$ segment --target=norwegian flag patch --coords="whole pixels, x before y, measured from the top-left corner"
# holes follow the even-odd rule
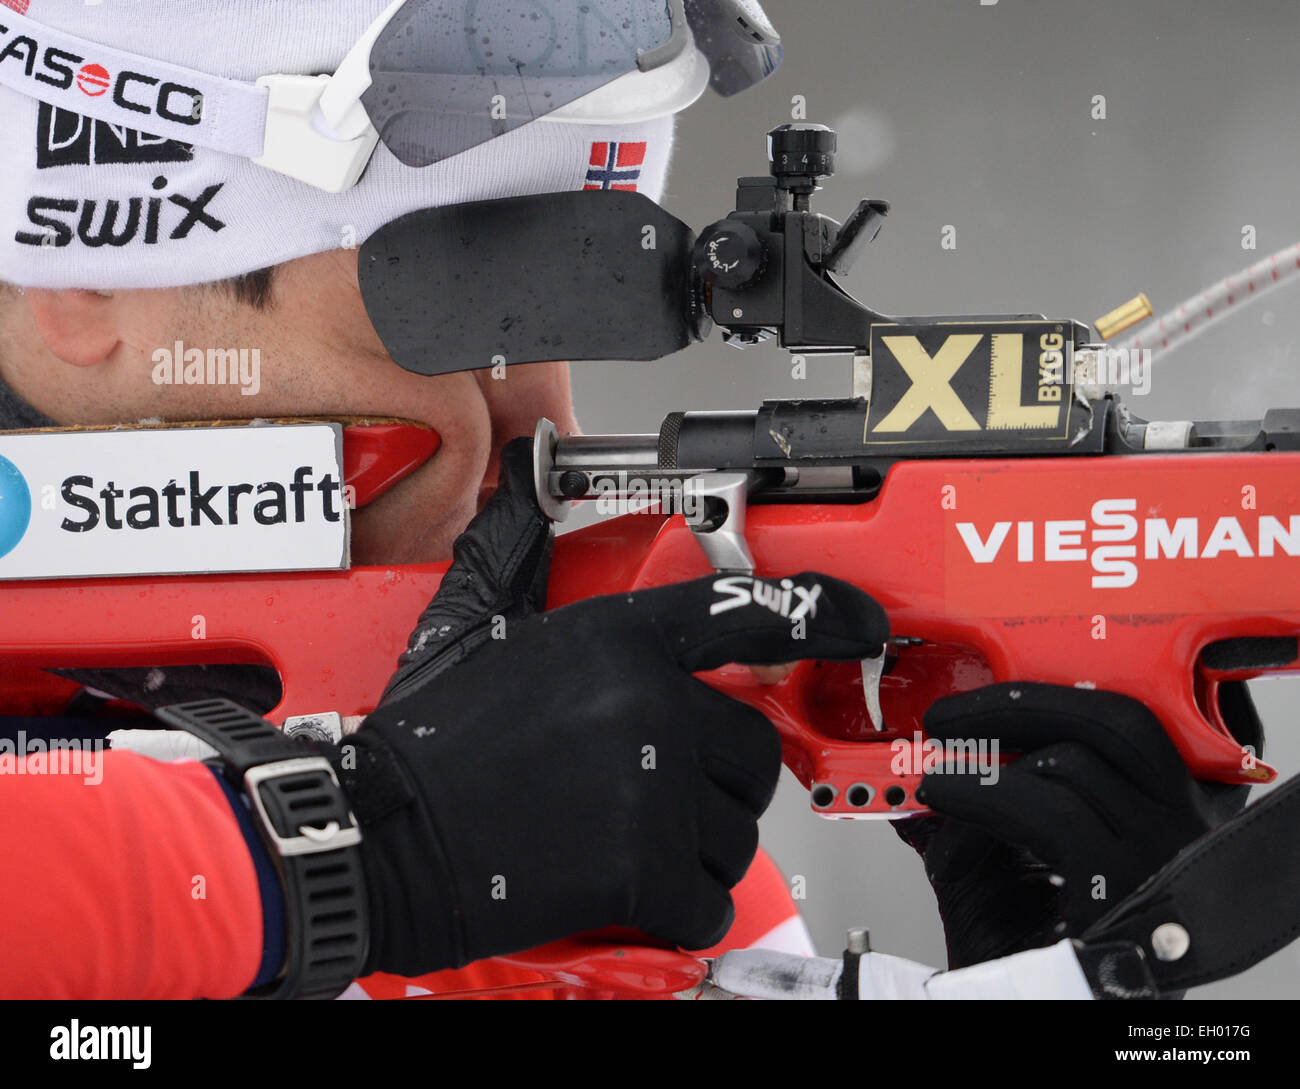
[[[615,190],[636,192],[646,154],[647,142],[607,141],[593,141],[588,168],[584,190]]]

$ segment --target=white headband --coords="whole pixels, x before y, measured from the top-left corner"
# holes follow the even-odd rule
[[[215,281],[318,252],[358,246],[380,226],[410,211],[475,200],[589,188],[633,188],[658,201],[662,194],[672,146],[672,114],[617,125],[554,121],[530,124],[425,169],[406,168],[380,144],[356,187],[335,195],[253,163],[265,121],[265,99],[253,82],[269,73],[331,74],[389,2],[385,0],[121,0],[90,6],[83,0],[0,0],[0,228],[0,280],[27,287],[111,289],[168,287]],[[105,47],[97,53],[73,47],[89,40]],[[76,111],[93,108],[96,120]],[[133,67],[132,55],[150,59]]]

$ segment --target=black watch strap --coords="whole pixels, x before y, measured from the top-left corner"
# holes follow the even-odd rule
[[[1300,779],[1298,775],[1195,841],[1081,936],[1086,944],[1123,942],[1142,950],[1153,978],[1162,994],[1208,983],[1240,973],[1300,936]]]
[[[286,900],[286,968],[282,977],[247,997],[270,998],[333,998],[363,972],[369,930],[359,828],[330,763],[253,713],[226,699],[210,699],[162,707],[155,712],[164,722],[194,734],[214,748],[227,779],[249,796],[260,834],[281,876]]]

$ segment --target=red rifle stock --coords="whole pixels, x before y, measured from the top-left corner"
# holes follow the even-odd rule
[[[1217,686],[1226,680],[1300,669],[1294,650],[1300,627],[1300,453],[1271,452],[1117,457],[905,461],[892,467],[878,496],[860,503],[755,505],[749,508],[746,536],[760,576],[815,570],[859,585],[884,605],[895,633],[921,642],[901,647],[880,688],[886,730],[878,733],[868,719],[858,664],[804,662],[787,679],[769,687],[734,665],[704,675],[708,682],[766,712],[782,736],[785,761],[829,817],[891,817],[919,810],[914,798],[923,762],[913,743],[925,708],[938,697],[997,681],[1033,681],[1104,688],[1141,699],[1157,714],[1198,778],[1266,782],[1276,774],[1233,741],[1217,710]],[[372,709],[419,614],[439,585],[443,564],[316,573],[122,578],[0,583],[0,665],[110,667],[259,661],[280,671],[285,693],[270,719],[329,710],[356,716]],[[697,541],[680,516],[631,514],[561,536],[556,543],[549,606],[698,577],[710,571]],[[508,959],[566,980],[629,993],[670,993],[697,982],[703,966],[687,955],[648,949],[628,961],[629,947],[575,942]],[[1096,587],[1092,581],[1116,556],[1095,557],[1103,547],[1132,548],[1136,580],[1125,588]],[[1101,501],[1132,503],[1136,534],[1116,543],[1112,520],[1099,526],[1091,513]],[[1244,652],[1207,666],[1202,653],[1214,644],[1243,639],[1276,641],[1239,645]],[[1187,536],[1169,540],[1180,519],[1196,519],[1195,542]],[[1244,651],[1270,647],[1264,659]]]

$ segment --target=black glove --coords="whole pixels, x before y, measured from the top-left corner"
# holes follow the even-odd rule
[[[1026,755],[1001,769],[996,785],[985,785],[973,774],[927,774],[916,797],[942,816],[898,821],[896,831],[922,855],[944,925],[950,968],[958,968],[1079,935],[1193,840],[1244,806],[1248,787],[1195,782],[1156,716],[1141,703],[1114,693],[1037,684],[1000,684],[936,701],[924,718],[925,733],[936,740],[997,739],[1002,752]],[[1222,686],[1221,706],[1238,739],[1260,753],[1263,732],[1244,686]]]
[[[877,603],[848,584],[806,573],[793,579],[793,588],[816,597],[799,640],[789,620],[759,603],[711,614],[714,579],[592,600],[542,613],[550,529],[533,496],[526,442],[506,448],[499,491],[457,544],[455,564],[419,624],[382,703],[334,757],[361,826],[373,924],[368,969],[415,975],[527,948],[593,928],[623,925],[692,949],[720,941],[735,916],[729,891],[744,875],[757,849],[757,819],[772,799],[781,763],[779,736],[762,714],[717,692],[689,674],[734,661],[768,664],[799,658],[854,659],[879,652],[889,631]]]

